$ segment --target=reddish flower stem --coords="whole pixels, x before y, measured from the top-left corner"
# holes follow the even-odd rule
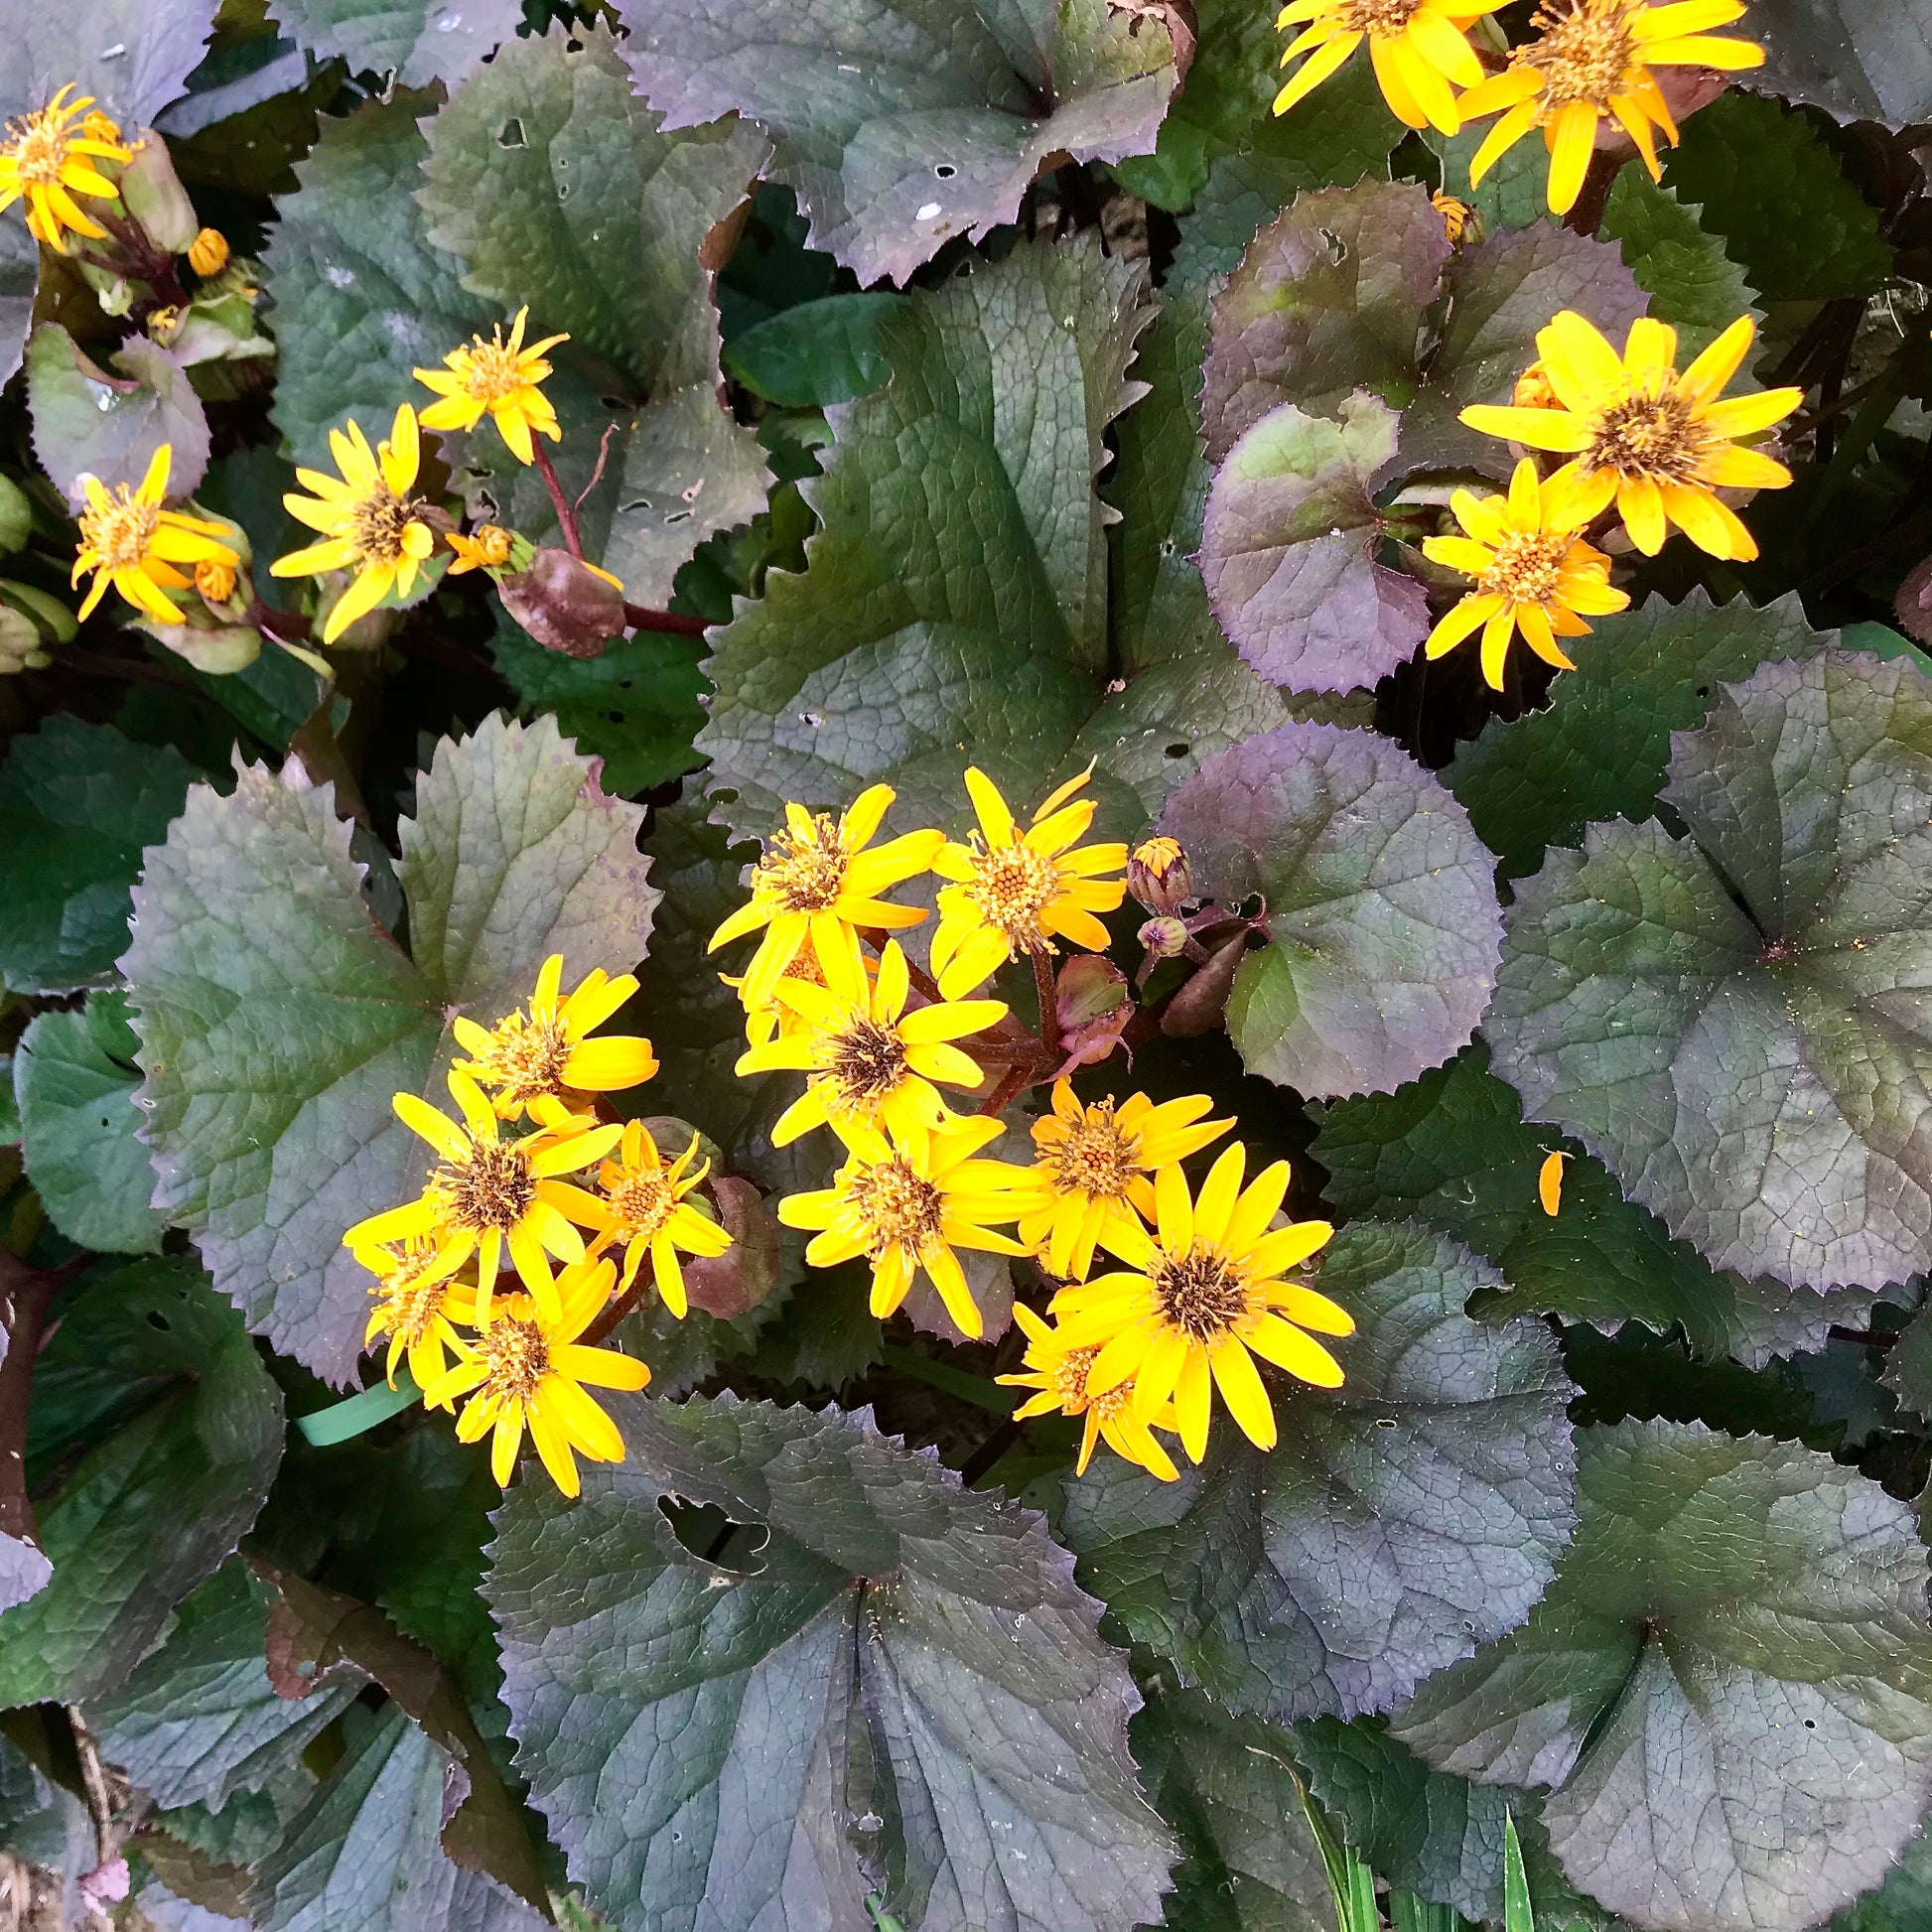
[[[534,465],[552,500],[566,546],[573,557],[583,562],[583,554],[575,508],[568,499],[555,469],[541,439],[533,436],[532,443]]]

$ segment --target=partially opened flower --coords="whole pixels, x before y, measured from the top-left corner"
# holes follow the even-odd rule
[[[698,1160],[699,1145],[695,1136],[675,1162],[666,1165],[649,1131],[636,1119],[624,1123],[620,1142],[598,1171],[596,1251],[615,1245],[622,1250],[622,1267],[618,1293],[627,1293],[647,1257],[657,1292],[672,1314],[683,1319],[689,1309],[678,1253],[713,1258],[723,1255],[733,1245],[727,1230],[698,1210],[687,1198],[706,1176],[708,1164]]]
[[[941,1123],[948,1111],[933,1082],[971,1089],[982,1083],[983,1071],[969,1053],[952,1043],[999,1024],[1010,1010],[998,1000],[944,1001],[907,1010],[909,975],[904,953],[896,940],[886,942],[875,977],[868,974],[855,947],[828,952],[824,987],[792,976],[778,980],[773,996],[802,1023],[765,1043],[751,1047],[736,1064],[740,1075],[782,1069],[807,1072],[806,1091],[785,1110],[772,1129],[773,1144],[782,1147],[819,1124],[876,1126],[897,1134]]]
[[[1760,435],[1793,412],[1804,392],[1791,386],[1721,400],[1721,393],[1741,366],[1755,338],[1755,325],[1747,316],[1734,322],[1681,373],[1676,370],[1677,333],[1666,325],[1644,317],[1631,324],[1622,357],[1585,317],[1565,310],[1537,335],[1541,365],[1558,407],[1473,405],[1461,411],[1461,421],[1482,432],[1573,458],[1543,487],[1560,491],[1579,528],[1614,501],[1633,542],[1645,554],[1656,555],[1673,523],[1713,556],[1748,562],[1758,554],[1754,538],[1716,490],[1784,486],[1792,474],[1773,459],[1734,440]]]
[[[434,1236],[454,1267],[478,1257],[477,1320],[489,1321],[496,1279],[504,1253],[547,1316],[554,1319],[560,1307],[550,1256],[570,1264],[584,1260],[585,1248],[576,1220],[587,1196],[558,1177],[588,1168],[616,1145],[623,1132],[620,1125],[598,1126],[538,1103],[546,1131],[521,1140],[501,1141],[498,1117],[474,1080],[452,1069],[447,1084],[464,1118],[460,1125],[414,1094],[397,1093],[392,1100],[397,1116],[436,1150],[441,1159],[418,1199],[367,1218],[346,1231],[343,1243],[353,1251],[414,1236]]]
[[[370,1292],[376,1303],[365,1329],[364,1347],[387,1334],[386,1379],[393,1389],[398,1367],[405,1357],[418,1388],[425,1390],[447,1370],[449,1351],[460,1343],[456,1323],[475,1319],[475,1292],[452,1281],[463,1262],[456,1248],[439,1244],[432,1235],[416,1234],[400,1242],[369,1244],[355,1249],[355,1258],[378,1279]]]
[[[1427,642],[1428,657],[1439,658],[1480,628],[1482,674],[1491,687],[1501,691],[1509,644],[1518,630],[1541,659],[1563,669],[1575,668],[1556,637],[1587,634],[1589,627],[1583,618],[1619,612],[1629,605],[1628,595],[1609,586],[1609,559],[1581,538],[1566,487],[1540,483],[1533,460],[1525,458],[1517,465],[1508,495],[1477,498],[1464,488],[1454,491],[1450,507],[1466,535],[1426,538],[1422,546],[1426,557],[1474,577],[1476,585],[1436,624]]]
[[[1128,1269],[1059,1291],[1051,1305],[1061,1338],[1068,1347],[1098,1346],[1086,1383],[1094,1396],[1133,1380],[1136,1414],[1149,1421],[1172,1396],[1182,1445],[1197,1463],[1205,1452],[1214,1387],[1246,1436],[1261,1449],[1274,1448],[1278,1431],[1269,1393],[1254,1363],[1255,1354],[1315,1387],[1339,1387],[1343,1370],[1312,1334],[1344,1336],[1354,1331],[1352,1318],[1332,1301],[1285,1275],[1325,1245],[1333,1230],[1323,1221],[1271,1226],[1287,1193],[1289,1165],[1277,1162],[1243,1188],[1246,1149],[1238,1141],[1221,1153],[1194,1199],[1180,1168],[1164,1167],[1155,1177],[1157,1231],[1110,1229],[1106,1239]]]
[[[220,523],[164,508],[172,462],[172,445],[162,444],[155,452],[137,490],[120,483],[111,494],[92,475],[82,481],[87,503],[79,518],[80,541],[70,579],[74,586],[90,571],[94,579],[76,614],[82,621],[92,614],[110,584],[132,606],[159,623],[181,625],[185,615],[164,593],[194,589],[199,569],[211,564],[233,569],[239,562],[238,552],[226,539],[234,533]]]
[[[1123,841],[1080,846],[1097,807],[1091,798],[1070,802],[1091,777],[1091,767],[1051,792],[1023,832],[991,778],[973,766],[964,775],[980,824],[966,843],[948,842],[931,861],[932,870],[950,882],[937,895],[939,919],[931,945],[932,968],[943,996],[955,1000],[982,985],[1000,966],[1021,953],[1042,956],[1052,953],[1055,936],[1099,952],[1109,944],[1109,933],[1096,914],[1117,909],[1126,896],[1124,879],[1105,881],[1099,875],[1123,872],[1129,854]]]
[[[592,1387],[635,1391],[647,1385],[650,1372],[643,1362],[614,1350],[584,1345],[578,1339],[609,1301],[615,1271],[609,1261],[589,1261],[569,1270],[558,1284],[559,1305],[548,1312],[527,1295],[509,1295],[474,1340],[458,1338],[459,1363],[424,1390],[429,1406],[447,1406],[468,1395],[457,1425],[458,1439],[470,1444],[491,1434],[491,1470],[498,1484],[508,1484],[527,1426],[544,1465],[564,1495],[576,1497],[582,1487],[576,1456],[609,1463],[623,1459],[623,1440],[610,1416],[587,1391]]]
[[[69,99],[74,83],[62,86],[45,107],[8,122],[0,138],[0,211],[25,199],[28,232],[61,254],[69,253],[65,235],[69,231],[90,239],[104,239],[108,232],[73,199],[113,200],[118,186],[89,164],[92,159],[127,164],[133,151],[121,143],[119,128],[104,115],[89,115],[93,96]],[[85,114],[79,130],[70,124]]]
[[[290,515],[323,534],[324,540],[273,561],[270,574],[279,577],[311,576],[339,570],[354,571],[353,581],[337,601],[324,626],[323,641],[329,644],[393,591],[407,597],[420,569],[434,551],[434,534],[422,514],[427,505],[412,495],[421,463],[418,419],[407,403],[396,410],[390,437],[372,452],[360,425],[350,419],[345,432],[332,429],[329,441],[341,478],[299,468],[297,478],[313,495],[290,492],[282,499]]]
[[[1582,190],[1601,121],[1613,119],[1636,144],[1653,179],[1661,177],[1654,132],[1675,145],[1678,130],[1652,69],[1676,65],[1731,71],[1759,67],[1765,55],[1753,42],[1710,35],[1704,30],[1737,21],[1747,11],[1743,0],[1673,0],[1673,4],[1651,5],[1645,0],[1547,0],[1534,17],[1538,37],[1513,51],[1506,69],[1472,85],[1459,104],[1465,120],[1505,110],[1472,157],[1469,180],[1474,187],[1498,158],[1533,128],[1540,128],[1550,155],[1546,201],[1554,213],[1568,213]]]
[[[1167,1482],[1176,1479],[1177,1471],[1170,1455],[1150,1431],[1154,1426],[1172,1431],[1177,1427],[1171,1401],[1147,1421],[1135,1414],[1131,1381],[1095,1395],[1088,1387],[1088,1373],[1099,1352],[1098,1346],[1069,1347],[1059,1331],[1023,1303],[1015,1302],[1013,1313],[1029,1339],[1023,1372],[998,1375],[1000,1384],[1035,1390],[1015,1412],[1015,1421],[1053,1413],[1085,1418],[1075,1474],[1085,1474],[1097,1442],[1104,1441],[1117,1452]]]
[[[529,309],[525,306],[515,315],[507,344],[498,323],[487,343],[479,335],[444,356],[444,369],[414,368],[413,376],[441,398],[422,412],[422,425],[435,431],[472,430],[487,413],[517,461],[528,466],[534,459],[532,431],[558,442],[562,434],[553,407],[539,386],[553,372],[544,352],[569,339],[565,334],[552,335],[526,346],[522,342]]]
[[[455,557],[449,568],[449,575],[458,576],[477,570],[489,572],[503,569],[511,563],[516,539],[511,531],[491,523],[483,523],[469,533],[453,532],[446,538]]]
[[[453,1065],[493,1096],[494,1110],[506,1120],[518,1119],[536,1099],[546,1096],[564,1101],[577,1094],[620,1091],[652,1078],[658,1066],[649,1039],[629,1035],[588,1038],[636,992],[638,983],[629,973],[613,978],[599,967],[586,976],[567,998],[559,999],[564,956],[553,953],[542,966],[526,1012],[517,1009],[487,1029],[461,1015],[453,1021],[453,1033],[469,1056]]]
[[[926,910],[884,901],[878,895],[927,869],[945,841],[938,830],[912,831],[867,851],[897,793],[888,785],[874,785],[863,792],[841,819],[811,814],[795,803],[786,805],[787,830],[774,834],[753,872],[750,901],[721,923],[709,943],[713,951],[739,937],[761,930],[763,935],[739,990],[749,1012],[769,1003],[774,985],[811,934],[820,956],[846,945],[857,928],[902,929],[920,923]]]
[[[1179,1163],[1226,1133],[1232,1121],[1206,1119],[1214,1105],[1206,1096],[1192,1095],[1155,1104],[1143,1093],[1132,1094],[1117,1109],[1112,1097],[1083,1105],[1064,1078],[1054,1083],[1051,1112],[1033,1123],[1032,1133],[1038,1155],[1017,1189],[1022,1211],[1017,1231],[1057,1279],[1083,1279],[1091,1270],[1096,1245],[1113,1229],[1130,1239],[1156,1207],[1151,1176],[1158,1168]]]
[[[1284,113],[1338,69],[1366,39],[1376,77],[1389,108],[1405,124],[1417,130],[1432,124],[1447,134],[1455,135],[1461,123],[1454,87],[1472,87],[1482,79],[1483,69],[1465,35],[1475,18],[1500,8],[1508,0],[1292,0],[1278,14],[1278,27],[1302,26],[1304,30],[1282,55],[1282,66],[1305,53],[1309,59],[1276,97],[1274,112]]]
[[[780,1200],[777,1217],[788,1226],[816,1231],[805,1260],[821,1268],[863,1256],[873,1264],[872,1313],[885,1317],[899,1307],[921,1269],[933,1282],[953,1321],[968,1338],[982,1335],[985,1325],[955,1251],[960,1248],[1011,1255],[1027,1253],[1024,1245],[994,1227],[1017,1216],[1011,1190],[1024,1170],[978,1156],[1003,1130],[1001,1121],[974,1115],[931,1130],[915,1129],[898,1145],[871,1128],[846,1129],[849,1155],[829,1189],[792,1195]]]

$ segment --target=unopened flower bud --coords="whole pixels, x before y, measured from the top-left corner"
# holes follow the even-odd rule
[[[191,200],[176,174],[165,139],[148,129],[134,146],[132,159],[125,165],[119,186],[123,205],[158,248],[172,254],[185,251],[198,235],[199,223]]]
[[[1558,406],[1558,399],[1541,362],[1537,361],[1529,365],[1516,380],[1511,397],[1512,406],[1526,408],[1554,408]]]
[[[196,564],[194,576],[196,590],[209,603],[224,604],[233,597],[237,580],[235,568],[224,561],[205,559]]]
[[[123,137],[119,124],[103,110],[96,108],[87,114],[81,123],[80,132],[85,138],[118,147],[122,145]]]
[[[1191,870],[1180,844],[1170,836],[1156,834],[1133,851],[1127,866],[1127,887],[1134,897],[1151,912],[1164,916],[1177,911],[1192,895]]]
[[[220,231],[211,227],[202,227],[188,248],[188,263],[197,276],[206,278],[217,275],[226,266],[230,251],[228,242]]]
[[[1447,237],[1452,246],[1467,240],[1474,242],[1482,239],[1482,223],[1480,215],[1472,206],[1438,190],[1431,197],[1432,204],[1443,218]]]
[[[1184,921],[1171,915],[1153,917],[1145,922],[1137,934],[1139,942],[1151,957],[1159,959],[1178,957],[1186,947],[1188,935]]]

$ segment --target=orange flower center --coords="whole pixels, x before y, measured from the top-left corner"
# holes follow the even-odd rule
[[[1622,91],[1635,77],[1631,70],[1638,66],[1633,28],[1644,10],[1639,0],[1552,0],[1537,11],[1533,24],[1542,37],[1513,53],[1511,62],[1533,65],[1544,76],[1540,118],[1548,118],[1563,107],[1580,101],[1607,114],[1610,94]]]
[[[787,831],[774,834],[757,869],[754,888],[774,898],[787,911],[807,913],[830,910],[843,889],[850,862],[837,828],[829,816],[821,815],[814,819],[810,837],[799,837]]]
[[[105,507],[85,511],[78,520],[83,543],[97,551],[102,559],[102,568],[110,572],[135,569],[145,561],[161,515],[160,505],[144,501],[132,494],[127,484],[120,484]]]
[[[8,122],[3,151],[13,159],[21,181],[34,186],[56,186],[69,159],[69,139],[64,120],[51,110],[45,109]]]
[[[870,1107],[896,1090],[907,1074],[907,1049],[896,1030],[864,1015],[854,1015],[845,1027],[830,1042],[826,1069],[847,1108]]]
[[[382,1301],[387,1329],[407,1345],[414,1345],[429,1336],[441,1312],[448,1288],[447,1280],[429,1275],[435,1254],[431,1251],[407,1257],[399,1268],[370,1291]]]
[[[487,1323],[482,1337],[486,1367],[486,1390],[499,1401],[526,1402],[550,1369],[548,1346],[537,1323],[519,1316],[500,1314]]]
[[[526,384],[519,354],[513,352],[501,343],[499,330],[497,339],[490,344],[477,343],[451,359],[459,363],[455,371],[470,396],[487,406],[495,404]]]
[[[354,507],[348,535],[363,563],[393,566],[405,557],[404,532],[421,507],[414,499],[399,496],[379,480]]]
[[[223,603],[233,596],[236,582],[236,573],[233,565],[219,559],[203,559],[195,565],[194,580],[197,591],[211,602]]]
[[[623,1240],[651,1239],[669,1217],[678,1203],[667,1174],[660,1167],[623,1171],[614,1177],[606,1170],[605,1194],[621,1225],[617,1231]]]
[[[1225,1260],[1210,1252],[1192,1248],[1183,1256],[1163,1255],[1151,1277],[1164,1323],[1197,1341],[1209,1342],[1226,1333],[1250,1311],[1250,1296],[1240,1276]]]
[[[475,1234],[492,1230],[505,1235],[522,1221],[536,1197],[536,1182],[526,1154],[518,1144],[476,1143],[465,1161],[448,1163],[438,1169],[431,1182],[448,1202],[451,1215],[458,1225]]]
[[[1604,407],[1595,421],[1591,443],[1584,458],[1587,467],[1664,483],[1691,481],[1699,472],[1705,442],[1696,425],[1691,401],[1675,384],[1667,384],[1659,396],[1636,394]]]
[[[1571,532],[1542,533],[1510,531],[1496,547],[1491,565],[1476,580],[1479,593],[1495,594],[1520,603],[1544,603],[1556,595],[1560,572],[1575,540]]]
[[[1051,1140],[1040,1150],[1039,1159],[1057,1192],[1112,1199],[1126,1198],[1128,1183],[1141,1167],[1138,1140],[1119,1126],[1111,1098],[1088,1107],[1079,1119],[1064,1123],[1065,1132]]]
[[[1053,1394],[1065,1415],[1081,1415],[1091,1407],[1104,1422],[1116,1421],[1131,1404],[1133,1389],[1131,1379],[1097,1396],[1089,1397],[1087,1383],[1092,1364],[1101,1351],[1098,1345],[1069,1350],[1051,1370]]]
[[[860,1170],[849,1182],[848,1197],[869,1236],[869,1252],[875,1256],[893,1244],[919,1251],[940,1232],[944,1202],[939,1186],[916,1173],[900,1156],[895,1155]]]
[[[509,1015],[492,1029],[489,1046],[474,1057],[473,1075],[481,1086],[498,1088],[504,1100],[520,1105],[540,1096],[560,1092],[564,1086],[564,1071],[571,1052],[571,1040],[558,1020],[530,1021],[519,1011]]]
[[[1040,952],[1050,949],[1040,924],[1041,914],[1062,890],[1060,867],[1021,840],[987,850],[978,832],[971,839],[976,875],[965,889],[988,922],[1003,933],[1015,951]]]
[[[1387,38],[1399,36],[1407,30],[1412,19],[1423,7],[1425,0],[1339,0],[1335,14],[1336,25],[1343,31]]]

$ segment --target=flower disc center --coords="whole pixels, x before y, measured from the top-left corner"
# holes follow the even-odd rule
[[[768,852],[759,861],[759,881],[787,911],[809,913],[831,909],[843,889],[849,861],[832,820],[822,815],[814,821],[813,835],[805,839],[785,831],[772,836]]]
[[[437,1176],[451,1203],[453,1217],[466,1229],[479,1233],[493,1229],[504,1235],[519,1224],[535,1200],[537,1184],[524,1150],[516,1144],[498,1145],[475,1144],[467,1161],[448,1165]]]
[[[1166,1323],[1199,1341],[1213,1341],[1230,1330],[1249,1311],[1249,1298],[1240,1277],[1225,1261],[1210,1252],[1194,1249],[1181,1257],[1165,1256],[1152,1273],[1153,1286]]]
[[[79,520],[82,541],[100,554],[103,568],[109,572],[137,568],[144,560],[160,520],[161,506],[140,500],[122,483],[105,507],[84,512]]]
[[[1585,461],[1589,468],[1648,478],[1661,483],[1686,481],[1696,476],[1702,444],[1693,422],[1691,404],[1674,385],[1658,396],[1634,395],[1605,408],[1598,417]]]
[[[1111,1099],[1089,1107],[1081,1119],[1067,1123],[1065,1134],[1040,1151],[1040,1160],[1059,1191],[1113,1199],[1125,1198],[1129,1181],[1139,1170],[1138,1143],[1118,1124]]]
[[[43,110],[9,122],[6,131],[5,151],[12,156],[21,181],[36,186],[58,185],[69,154],[69,139],[63,121],[50,110]]]
[[[1497,545],[1492,563],[1476,581],[1479,593],[1500,595],[1515,602],[1542,603],[1554,597],[1557,593],[1562,565],[1575,538],[1568,532],[1549,534],[1511,532]]]
[[[1336,22],[1344,32],[1363,33],[1383,37],[1395,37],[1405,32],[1414,16],[1422,7],[1424,0],[1342,0],[1336,12]]]
[[[1511,58],[1535,66],[1543,74],[1545,82],[1540,105],[1546,114],[1580,100],[1606,111],[1609,96],[1625,87],[1636,60],[1636,44],[1632,29],[1635,12],[1626,0],[1568,0],[1568,4],[1543,6],[1532,23],[1541,30],[1541,38]]]
[[[1001,931],[1015,950],[1037,951],[1047,949],[1039,918],[1061,890],[1060,870],[1055,863],[1020,840],[975,853],[975,877],[967,890],[990,923]]]
[[[906,1047],[896,1031],[868,1017],[856,1015],[831,1044],[827,1069],[849,1108],[876,1104],[899,1085],[907,1071]]]
[[[526,1401],[550,1368],[547,1343],[536,1322],[517,1316],[502,1313],[485,1325],[482,1338],[484,1351],[489,1391],[500,1399]]]
[[[353,507],[350,538],[363,562],[394,566],[405,556],[404,531],[414,519],[418,508],[414,500],[400,496],[380,482]]]
[[[916,1173],[900,1156],[895,1155],[861,1170],[849,1186],[850,1201],[866,1227],[874,1254],[893,1244],[919,1251],[940,1232],[944,1200],[938,1185]]]
[[[675,1202],[668,1179],[662,1172],[646,1170],[625,1174],[614,1182],[606,1182],[606,1192],[613,1209],[621,1221],[625,1239],[647,1239],[655,1234],[674,1208]]]

